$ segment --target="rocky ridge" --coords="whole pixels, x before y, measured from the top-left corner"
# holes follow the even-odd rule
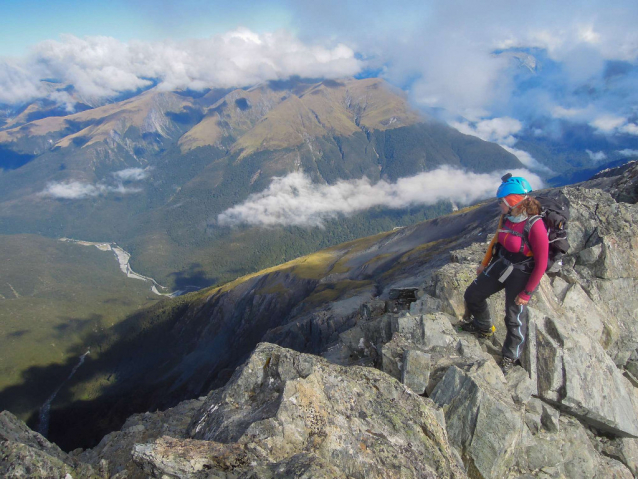
[[[560,272],[545,276],[529,308],[531,319],[522,364],[504,376],[497,365],[504,328],[497,319],[497,333],[492,340],[480,340],[456,328],[463,313],[463,293],[487,244],[468,226],[460,248],[440,253],[418,277],[416,297],[407,310],[395,311],[386,291],[359,304],[353,323],[317,356],[261,342],[225,386],[169,410],[132,416],[121,429],[106,436],[96,448],[67,454],[5,412],[0,415],[0,471],[5,477],[196,478],[340,477],[481,478],[629,478],[638,476],[638,297],[638,205],[621,201],[631,197],[638,182],[638,167],[634,165],[619,176],[605,176],[603,191],[600,181],[548,192],[553,195],[564,195],[570,206],[569,238],[572,248]],[[502,297],[489,299],[494,319],[502,316]],[[280,332],[267,337],[292,342],[291,336]],[[407,286],[403,278],[391,286]]]

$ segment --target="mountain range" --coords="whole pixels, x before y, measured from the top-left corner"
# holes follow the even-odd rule
[[[378,79],[352,80],[315,82],[299,80],[262,84],[249,89],[207,91],[204,95],[190,92],[166,92],[152,89],[122,101],[63,116],[51,116],[27,122],[35,112],[17,114],[0,132],[0,230],[4,234],[34,233],[50,237],[69,237],[83,240],[117,242],[133,255],[134,268],[174,288],[187,283],[203,286],[230,279],[323,247],[383,230],[390,225],[422,219],[450,208],[450,204],[421,209],[411,221],[404,211],[378,211],[371,215],[366,213],[327,226],[324,230],[305,235],[294,228],[277,228],[255,234],[253,228],[226,228],[216,224],[217,215],[268,187],[273,178],[301,170],[319,185],[360,178],[392,181],[446,165],[477,172],[523,167],[516,157],[499,147],[423,117],[409,106],[404,94]]]

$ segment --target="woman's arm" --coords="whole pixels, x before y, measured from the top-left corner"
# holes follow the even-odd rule
[[[526,302],[530,300],[530,295],[525,293],[525,291],[532,293],[537,288],[543,275],[547,269],[549,246],[547,231],[542,220],[537,220],[532,227],[530,231],[528,240],[534,256],[535,266],[527,283],[525,290],[518,295],[520,299]]]
[[[492,258],[493,253],[493,249],[495,245],[498,240],[498,230],[502,228],[503,216],[501,215],[497,229],[497,231],[491,241],[488,247],[484,257],[479,267],[480,271],[477,270],[477,274],[480,274],[485,267],[489,264]]]

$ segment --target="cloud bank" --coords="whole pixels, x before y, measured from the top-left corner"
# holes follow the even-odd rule
[[[374,184],[367,178],[338,182],[332,185],[312,183],[311,179],[299,171],[283,177],[274,178],[269,187],[261,192],[250,196],[245,202],[230,208],[218,215],[218,225],[233,226],[244,224],[269,227],[283,225],[323,227],[325,221],[342,215],[349,216],[377,206],[396,209],[419,205],[431,205],[443,200],[450,200],[460,204],[465,204],[494,195],[503,172],[480,174],[444,167],[402,179],[393,184],[382,180]],[[535,189],[542,186],[542,179],[526,170],[512,171],[514,175],[525,176]]]
[[[42,196],[60,199],[77,200],[100,196],[105,196],[109,194],[118,194],[122,195],[138,193],[142,191],[140,187],[128,186],[128,183],[141,181],[147,177],[149,173],[148,171],[140,168],[130,168],[122,170],[113,173],[114,181],[108,182],[104,181],[94,184],[81,181],[50,182],[40,194]]]
[[[361,70],[362,64],[348,46],[338,43],[329,47],[302,42],[284,30],[273,33],[257,34],[243,27],[211,38],[176,42],[149,42],[133,41],[125,43],[110,37],[90,37],[80,38],[64,34],[59,41],[50,40],[37,44],[29,57],[22,60],[0,60],[0,103],[13,104],[47,96],[59,103],[73,102],[73,98],[57,90],[54,96],[40,80],[47,78],[72,84],[80,97],[88,99],[101,99],[114,97],[120,93],[150,87],[157,80],[159,88],[164,90],[242,87],[269,80],[287,79],[292,76],[335,78],[354,75]]]
[[[518,120],[508,117],[483,120],[471,123],[467,122],[451,121],[450,125],[462,133],[478,137],[485,141],[494,142],[498,144],[506,150],[516,156],[523,165],[532,170],[548,174],[553,173],[551,169],[543,165],[534,158],[530,153],[513,147],[518,140],[513,136],[520,131],[523,127],[522,123]]]

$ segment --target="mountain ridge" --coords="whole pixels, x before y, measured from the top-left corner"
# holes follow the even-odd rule
[[[33,434],[4,412],[0,429],[10,458],[23,451],[33,467],[68,472],[84,470],[85,477],[162,477],[237,477],[276,477],[277,471],[295,477],[325,477],[364,476],[367,469],[379,477],[430,477],[422,471],[437,470],[436,477],[520,478],[551,470],[569,479],[592,478],[611,473],[625,479],[638,472],[638,404],[635,351],[638,346],[638,327],[633,312],[638,252],[630,239],[636,237],[637,204],[620,201],[637,197],[638,167],[634,164],[623,169],[605,173],[586,183],[542,193],[567,197],[571,215],[569,237],[572,247],[559,274],[544,277],[530,309],[530,331],[521,365],[504,377],[495,361],[505,332],[498,326],[494,341],[481,341],[454,328],[463,313],[463,292],[496,226],[498,208],[492,201],[423,223],[335,247],[215,289],[202,291],[177,299],[167,317],[156,322],[157,329],[127,337],[122,349],[133,354],[115,366],[88,361],[78,372],[75,387],[106,368],[137,387],[130,397],[114,387],[115,403],[94,404],[101,415],[143,400],[164,411],[130,416],[122,430],[105,436],[97,448],[66,455],[41,438],[36,446]],[[89,403],[78,403],[67,413],[53,410],[51,428],[74,427],[91,417]],[[407,312],[395,311],[399,304],[391,300],[391,290],[409,286],[416,295]],[[502,298],[493,297],[488,304],[495,318],[503,310]],[[156,393],[144,393],[140,378],[155,384]],[[135,373],[131,367],[144,358],[146,364]],[[337,450],[352,451],[342,456],[330,453]],[[392,421],[405,413],[410,420]]]

